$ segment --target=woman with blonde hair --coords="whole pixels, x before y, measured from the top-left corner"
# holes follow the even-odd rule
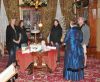
[[[17,49],[20,42],[20,38],[18,32],[17,31],[17,27],[15,25],[16,19],[14,18],[12,18],[10,24],[7,26],[6,31],[6,45],[8,52],[9,56],[8,65],[7,66],[11,65],[11,64],[16,62],[16,49]]]

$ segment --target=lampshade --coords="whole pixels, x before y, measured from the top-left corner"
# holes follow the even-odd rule
[[[43,25],[41,22],[37,25],[40,27],[44,26]]]

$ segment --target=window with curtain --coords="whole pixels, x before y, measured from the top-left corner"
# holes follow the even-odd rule
[[[40,10],[29,9],[27,8],[22,8],[21,11],[22,16],[21,17],[23,18],[20,18],[24,20],[24,26],[27,28],[34,29],[34,25],[36,24],[36,25],[41,21],[41,17]]]

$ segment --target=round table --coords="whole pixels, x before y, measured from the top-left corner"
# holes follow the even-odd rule
[[[31,34],[35,34],[35,44],[37,41],[36,34],[41,32],[39,31],[41,30],[34,29],[36,30],[31,30]]]

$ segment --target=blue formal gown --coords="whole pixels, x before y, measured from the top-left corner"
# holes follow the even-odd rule
[[[79,80],[84,78],[84,69],[83,71],[84,65],[84,58],[83,49],[81,45],[81,43],[83,39],[83,35],[82,31],[78,29],[80,27],[73,27],[69,29],[65,37],[64,41],[66,44],[65,50],[64,61],[64,62],[63,77],[68,80],[79,81]]]

